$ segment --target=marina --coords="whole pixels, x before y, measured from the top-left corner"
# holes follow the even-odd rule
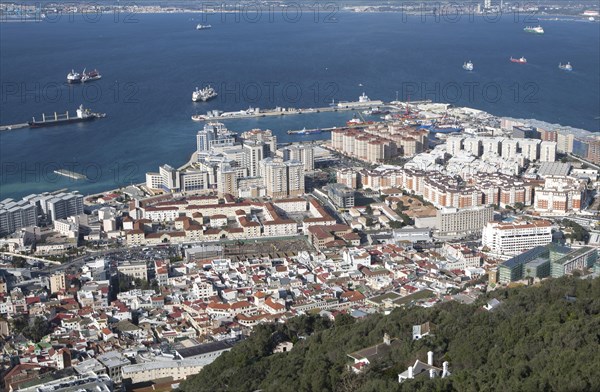
[[[307,129],[305,128],[301,130],[289,130],[288,129],[287,134],[292,135],[297,135],[301,136],[306,135],[317,134],[321,133],[330,132],[336,129],[344,129],[348,127],[326,127],[328,128]],[[353,128],[364,128],[373,124],[359,124],[361,125],[357,125],[350,127]]]

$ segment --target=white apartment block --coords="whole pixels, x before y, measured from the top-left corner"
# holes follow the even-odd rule
[[[518,140],[514,139],[506,139],[502,141],[501,151],[501,155],[503,158],[511,160],[516,158],[518,150]]]
[[[150,189],[161,189],[162,187],[162,176],[157,172],[147,172],[146,175],[146,187]]]
[[[179,210],[175,208],[169,207],[148,207],[144,209],[144,218],[156,222],[167,222],[174,221],[179,215]]]
[[[13,199],[4,199],[0,204],[0,235],[10,234],[24,227],[33,226],[37,224],[37,210],[35,205],[23,200],[15,202]]]
[[[179,176],[179,172],[169,165],[165,164],[159,167],[159,173],[162,179],[162,188],[177,191],[180,187]]]
[[[245,141],[242,147],[244,152],[243,157],[243,164],[248,170],[248,176],[252,177],[256,177],[260,176],[260,169],[259,162],[263,159],[264,147],[264,143],[256,141]]]
[[[557,146],[557,142],[547,141],[542,141],[540,145],[540,155],[539,160],[542,162],[555,162],[556,160]]]
[[[281,158],[266,158],[260,162],[261,172],[266,189],[267,195],[273,198],[284,198],[288,196],[298,196],[304,194],[305,189],[304,174],[304,165],[298,161],[288,161],[284,162]]]
[[[551,222],[543,220],[538,220],[530,222],[521,221],[510,223],[489,222],[483,230],[482,239],[482,245],[488,248],[492,254],[507,258],[511,257],[538,246],[546,245],[552,241],[552,230]]]
[[[189,192],[201,190],[205,190],[209,188],[209,177],[208,172],[199,170],[188,170],[180,173],[180,183],[182,192]]]
[[[464,150],[470,154],[474,156],[478,157],[482,155],[482,146],[481,139],[477,138],[468,138],[464,140]]]
[[[534,206],[535,210],[543,214],[562,215],[574,211],[580,211],[586,200],[586,187],[585,182],[573,177],[553,176],[547,176],[543,187],[536,187],[535,191]]]
[[[539,156],[539,146],[541,141],[537,139],[519,139],[519,146],[524,157],[530,161],[537,161]]]
[[[501,153],[501,147],[503,139],[501,138],[486,138],[482,139],[482,150],[483,154],[493,154],[500,155]]]
[[[314,171],[314,147],[309,144],[293,144],[295,145],[288,146],[280,150],[284,161],[298,161],[303,163],[305,171]]]
[[[439,235],[443,236],[450,235],[464,235],[474,233],[481,232],[487,223],[493,220],[493,207],[489,206],[478,206],[467,208],[443,208],[437,211],[436,222],[436,226]]]
[[[557,142],[547,141],[542,142],[537,139],[513,139],[497,137],[471,137],[451,136],[446,141],[446,150],[451,156],[459,156],[461,150],[471,155],[477,157],[484,155],[497,155],[506,160],[513,160],[519,158],[519,152],[526,159],[533,161],[552,162],[556,160]]]
[[[464,137],[456,136],[450,136],[446,141],[446,143],[447,151],[450,155],[455,156],[463,149],[463,144]]]
[[[575,135],[568,133],[560,132],[560,130],[557,134],[557,149],[559,152],[566,153],[572,153],[573,151],[573,146],[575,138]]]
[[[57,219],[65,219],[72,216],[83,214],[83,196],[77,193],[61,193],[48,196],[39,201],[46,205],[41,207],[46,213],[47,217],[54,221]]]

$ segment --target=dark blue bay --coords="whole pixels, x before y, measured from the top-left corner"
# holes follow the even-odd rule
[[[144,180],[144,174],[162,163],[183,164],[195,148],[195,134],[201,125],[190,120],[191,115],[213,109],[238,110],[253,106],[268,108],[278,106],[310,107],[325,106],[332,100],[354,100],[364,91],[373,99],[392,100],[396,97],[413,100],[425,98],[482,109],[500,116],[531,118],[590,130],[599,131],[600,99],[600,24],[583,22],[544,21],[545,36],[523,34],[523,23],[514,23],[512,15],[492,24],[478,18],[470,22],[466,17],[457,23],[425,21],[412,17],[403,23],[401,14],[339,14],[335,23],[314,22],[314,15],[305,12],[298,23],[285,22],[279,15],[271,24],[265,14],[260,23],[237,22],[230,14],[224,23],[215,14],[208,19],[211,30],[195,31],[201,16],[192,14],[162,15],[135,15],[136,23],[115,23],[111,15],[105,15],[96,23],[87,22],[79,15],[72,22],[65,18],[56,23],[0,23],[0,76],[2,84],[0,124],[22,123],[42,113],[73,111],[81,103],[94,110],[108,113],[107,118],[90,123],[43,129],[10,131],[0,133],[0,157],[2,165],[0,199],[66,187],[90,193]],[[256,127],[272,129],[282,142],[323,138],[328,135],[288,136],[286,130],[341,125],[351,117],[351,112],[227,121],[227,126],[239,132]],[[84,67],[100,69],[103,79],[87,86],[66,86],[63,81],[71,67],[81,71]],[[211,82],[221,95],[209,103],[191,103],[191,91]],[[54,169],[64,167],[86,172],[94,181],[77,182],[51,174]],[[571,73],[560,72],[557,63],[570,61],[576,69]],[[509,57],[522,55],[528,58],[528,65],[510,64]],[[467,73],[460,66],[469,59],[475,63],[475,72]]]

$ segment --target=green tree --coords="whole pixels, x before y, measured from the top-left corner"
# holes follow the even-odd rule
[[[326,318],[315,316],[294,317],[285,324],[260,324],[250,337],[219,357],[197,375],[190,377],[180,385],[182,391],[245,391],[258,390],[284,392],[291,391],[461,391],[600,390],[600,365],[598,357],[600,342],[597,335],[600,328],[600,279],[565,278],[544,280],[540,285],[495,290],[469,305],[449,301],[430,308],[413,307],[396,309],[386,316],[375,314],[348,324],[339,315],[333,328]],[[426,351],[434,351],[434,361],[439,366],[443,360],[449,362],[452,375],[446,379],[422,377],[399,384],[396,377],[417,359],[426,360]],[[395,339],[389,352],[374,359],[360,376],[350,375],[346,370],[351,361],[346,354],[382,343],[384,332]],[[418,341],[412,341],[412,326],[427,321],[436,325],[434,335]],[[295,342],[292,351],[272,355],[272,348],[283,337]],[[482,306],[492,297],[500,299],[502,304],[492,312],[482,311]],[[565,300],[566,295],[576,299]]]
[[[26,337],[34,342],[38,342],[45,336],[52,332],[50,324],[44,317],[36,316],[32,321],[27,315],[22,315],[14,318],[11,324],[11,331],[15,334],[20,332]]]
[[[353,317],[346,313],[339,313],[335,318],[334,326],[336,327],[336,328],[354,324],[355,320]]]
[[[401,221],[390,221],[389,224],[390,228],[394,229],[398,229],[403,227],[406,225]]]

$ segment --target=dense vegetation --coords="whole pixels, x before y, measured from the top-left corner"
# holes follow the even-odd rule
[[[24,336],[34,342],[38,342],[45,336],[51,333],[52,329],[49,322],[44,318],[39,316],[33,317],[29,317],[25,315],[19,315],[11,320],[11,330],[15,334],[21,333]]]
[[[361,391],[587,391],[600,391],[600,279],[584,280],[562,278],[546,281],[538,287],[520,287],[494,292],[470,306],[451,302],[431,308],[396,309],[389,316],[373,315],[356,322],[349,316],[337,318],[335,324],[317,316],[297,317],[286,324],[258,326],[251,337],[220,357],[196,376],[190,378],[181,385],[182,391],[338,391],[342,392]],[[385,332],[399,341],[387,356],[371,364],[362,375],[353,375],[346,366],[350,361],[346,354],[379,343]],[[396,377],[418,358],[425,361],[428,350],[434,351],[436,364],[445,360],[450,362],[451,378],[430,380],[422,377],[399,384]],[[436,323],[435,335],[414,342],[411,335],[412,325],[427,322]],[[296,344],[289,353],[270,354],[277,343],[288,338]],[[491,297],[497,298],[503,303],[491,313],[481,307]]]
[[[568,232],[565,237],[572,240],[588,242],[590,236],[589,232],[581,225],[571,220],[567,219],[563,219],[562,224],[566,227]]]

